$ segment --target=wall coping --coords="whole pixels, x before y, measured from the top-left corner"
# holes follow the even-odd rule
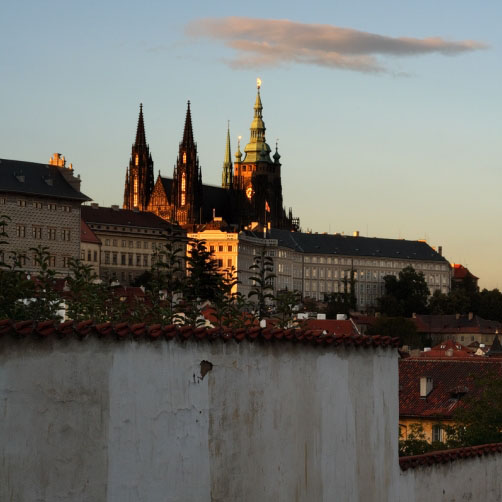
[[[502,443],[492,443],[483,445],[445,450],[431,452],[419,455],[400,457],[399,462],[401,470],[406,471],[407,469],[446,463],[473,457],[479,457],[491,454],[502,452]]]
[[[53,336],[57,338],[70,337],[76,338],[81,340],[89,336],[95,336],[99,338],[113,338],[117,340],[133,339],[196,340],[212,341],[217,340],[226,341],[233,340],[237,342],[260,340],[266,342],[292,342],[324,347],[331,346],[336,347],[341,346],[359,348],[398,348],[400,339],[386,336],[346,335],[327,334],[320,330],[291,329],[250,327],[233,329],[229,328],[213,328],[155,324],[149,325],[145,323],[131,324],[124,322],[110,323],[112,322],[96,323],[92,320],[59,322],[55,321],[17,321],[8,320],[0,320],[0,337],[10,335],[19,338],[31,336],[41,338]]]

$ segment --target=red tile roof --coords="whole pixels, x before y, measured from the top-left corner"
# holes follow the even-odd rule
[[[480,357],[474,355],[472,350],[469,350],[468,348],[461,344],[452,340],[447,340],[431,348],[431,350],[426,351],[422,352],[416,357],[423,358],[433,359],[434,358],[465,358]]]
[[[467,458],[478,457],[502,452],[502,443],[491,443],[477,446],[430,452],[425,454],[405,457],[400,457],[399,462],[402,471],[406,471],[407,469],[438,464],[443,464]]]
[[[85,221],[81,219],[80,234],[80,238],[81,242],[92,243],[97,244],[101,244],[101,241],[99,239],[85,222]]]
[[[428,359],[410,358],[399,360],[399,417],[413,417],[446,419],[451,418],[455,409],[462,404],[461,395],[475,391],[474,382],[475,378],[493,374],[502,375],[502,365],[498,359],[479,358],[463,359]],[[432,390],[426,398],[420,397],[420,377],[432,377]]]
[[[158,324],[154,325],[120,323],[104,323],[96,324],[91,320],[78,322],[70,321],[60,323],[53,321],[45,321],[41,322],[29,321],[17,322],[3,319],[0,323],[0,336],[10,335],[21,336],[53,336],[58,337],[71,336],[81,339],[88,335],[116,337],[116,339],[132,338],[158,339],[163,338],[169,341],[173,339],[184,340],[190,339],[211,341],[217,339],[225,341],[233,339],[238,342],[259,340],[266,341],[274,341],[283,343],[288,341],[319,346],[337,346],[369,348],[383,347],[390,348],[396,348],[399,344],[399,339],[381,336],[345,335],[323,335],[322,331],[316,330],[268,328],[264,329],[257,327],[233,329],[205,328],[198,328],[190,326],[162,325]]]
[[[472,277],[472,278],[477,280],[479,278],[473,275],[469,270],[469,269],[460,264],[453,264],[453,278],[456,279],[463,279],[468,276]]]
[[[502,332],[502,323],[497,321],[487,320],[474,314],[470,319],[468,315],[460,315],[452,314],[450,315],[418,315],[412,319],[419,333],[441,334],[445,335],[452,334],[472,333],[489,334],[494,334],[498,331]]]

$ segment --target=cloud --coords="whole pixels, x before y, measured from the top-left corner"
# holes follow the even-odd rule
[[[436,53],[449,56],[486,48],[485,44],[471,40],[449,41],[439,37],[422,38],[400,37],[391,37],[329,25],[300,23],[287,20],[273,20],[239,17],[227,17],[225,18],[206,18],[193,21],[187,25],[186,32],[189,36],[218,39],[237,52],[235,58],[226,62],[231,66],[237,68],[258,67],[297,63],[367,72],[387,72],[388,68],[380,61],[380,57],[385,56],[403,57]]]

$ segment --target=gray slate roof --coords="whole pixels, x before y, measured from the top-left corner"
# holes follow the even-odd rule
[[[291,232],[286,230],[272,229],[269,233],[269,238],[278,240],[279,245],[304,253],[319,254],[326,254],[346,256],[352,256],[415,260],[434,261],[448,263],[446,259],[424,242],[398,239],[357,237],[334,234],[315,234],[296,232]],[[254,237],[264,237],[259,233],[255,233]]]
[[[37,195],[52,198],[69,199],[83,201],[92,200],[81,192],[77,191],[67,182],[57,166],[14,160],[0,159],[0,192],[20,193],[28,195]]]
[[[172,229],[174,225],[164,220],[153,213],[130,210],[117,208],[89,206],[81,206],[81,217],[86,223],[110,225],[159,229]]]

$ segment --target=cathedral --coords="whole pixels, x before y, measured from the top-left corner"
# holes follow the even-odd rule
[[[265,137],[265,125],[262,115],[263,109],[259,84],[254,108],[254,116],[250,130],[250,140],[241,153],[239,143],[233,164],[230,143],[230,133],[227,128],[226,148],[222,170],[222,183],[220,187],[203,184],[196,143],[194,139],[190,103],[188,102],[183,134],[172,178],[158,176],[154,183],[153,162],[146,139],[143,112],[141,104],[137,128],[136,141],[133,145],[129,166],[126,173],[123,208],[150,211],[170,222],[176,222],[190,231],[197,231],[213,224],[225,225],[238,229],[254,226],[292,230],[299,230],[299,219],[293,217],[291,208],[287,215],[283,206],[280,157],[277,146],[273,155]]]

